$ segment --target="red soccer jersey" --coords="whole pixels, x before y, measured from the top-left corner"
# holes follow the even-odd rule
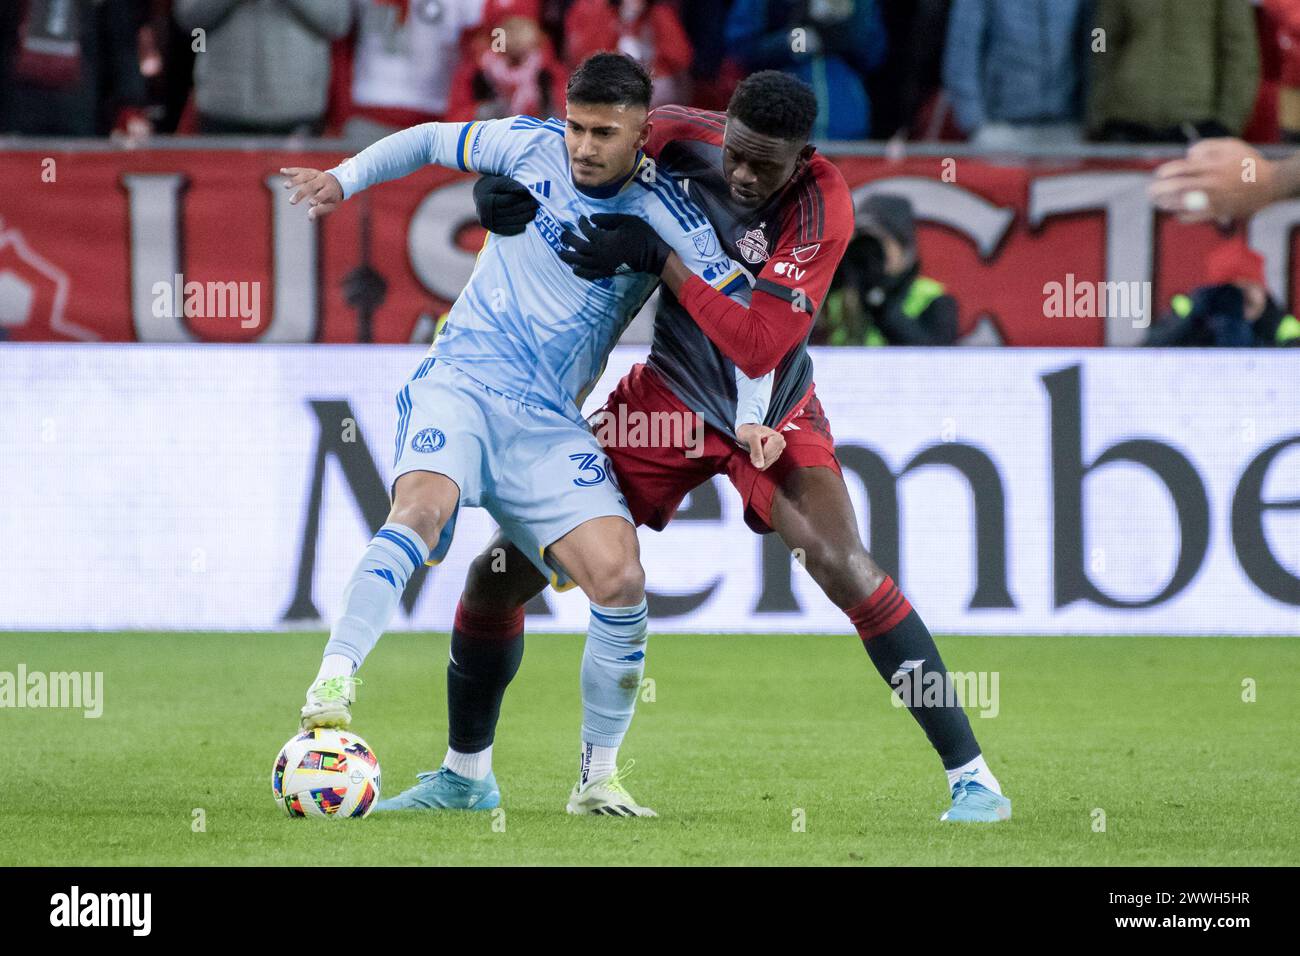
[[[777,373],[766,425],[779,426],[799,405],[812,386],[812,363],[805,349],[814,319],[854,230],[854,213],[848,187],[835,165],[818,154],[761,208],[746,208],[733,200],[722,172],[725,114],[668,105],[651,112],[652,134],[645,148],[662,170],[681,183],[712,224],[727,253],[755,277],[751,305],[747,310],[693,275],[682,288],[680,300],[662,290],[649,363],[689,407],[702,413],[709,423],[730,433],[735,423],[734,367],[755,378],[775,369]]]

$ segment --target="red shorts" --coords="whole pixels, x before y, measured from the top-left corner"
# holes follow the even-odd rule
[[[601,410],[603,424],[595,430],[615,468],[619,484],[636,523],[660,531],[668,524],[687,493],[714,475],[726,473],[744,501],[746,523],[759,534],[771,531],[770,519],[774,494],[788,473],[798,468],[821,466],[840,471],[829,426],[820,403],[812,389],[780,425],[787,446],[775,464],[761,472],[752,465],[748,451],[715,427],[705,424],[702,445],[689,450],[686,444],[655,440],[654,428],[642,428],[640,441],[634,428],[618,428],[618,422],[654,421],[646,416],[669,411],[678,422],[693,422],[697,419],[654,371],[639,363],[621,380]]]

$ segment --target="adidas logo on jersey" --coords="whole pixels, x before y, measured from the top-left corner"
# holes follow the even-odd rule
[[[550,197],[551,184],[550,181],[543,181],[531,184],[528,188],[546,198]]]

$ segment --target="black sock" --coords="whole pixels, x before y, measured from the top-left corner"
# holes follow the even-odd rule
[[[952,684],[936,645],[923,621],[888,575],[877,590],[863,602],[846,611],[862,639],[865,649],[879,673],[901,697],[939,755],[946,771],[962,766],[980,755],[980,749],[963,709],[950,693],[941,693],[939,702],[925,702],[921,695],[927,682],[942,681],[938,686],[946,690]]]
[[[470,611],[458,604],[451,640],[451,657],[447,670],[449,729],[449,747],[459,753],[478,753],[492,745],[504,692],[520,667],[524,649],[524,615],[522,607],[500,615]]]

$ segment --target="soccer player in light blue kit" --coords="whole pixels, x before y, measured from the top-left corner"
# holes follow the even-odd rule
[[[634,526],[606,458],[580,412],[580,403],[603,369],[608,353],[658,280],[649,267],[595,282],[577,278],[562,257],[565,232],[576,233],[583,218],[604,213],[632,213],[650,222],[696,275],[744,303],[750,291],[746,273],[726,254],[705,217],[669,177],[661,176],[640,149],[649,134],[650,79],[641,66],[619,54],[597,54],[575,71],[568,86],[567,121],[519,117],[462,124],[432,122],[388,136],[331,171],[284,169],[295,203],[307,199],[311,218],[320,218],[366,187],[408,174],[429,163],[509,176],[532,187],[540,204],[534,221],[516,237],[489,236],[469,283],[455,302],[434,347],[399,393],[392,510],[354,572],[302,713],[303,728],[349,726],[357,670],[388,624],[411,574],[423,563],[436,563],[447,553],[460,505],[485,507],[520,551],[558,588],[577,584],[592,603],[581,673],[583,712],[580,777],[566,805],[569,813],[654,816],[627,793],[616,760],[642,680],[647,623],[643,573]],[[473,754],[448,752],[442,767],[376,809],[455,808],[491,809],[500,803],[489,750]],[[763,422],[773,376],[752,380],[737,376],[738,434],[757,464],[774,462],[784,442]]]

